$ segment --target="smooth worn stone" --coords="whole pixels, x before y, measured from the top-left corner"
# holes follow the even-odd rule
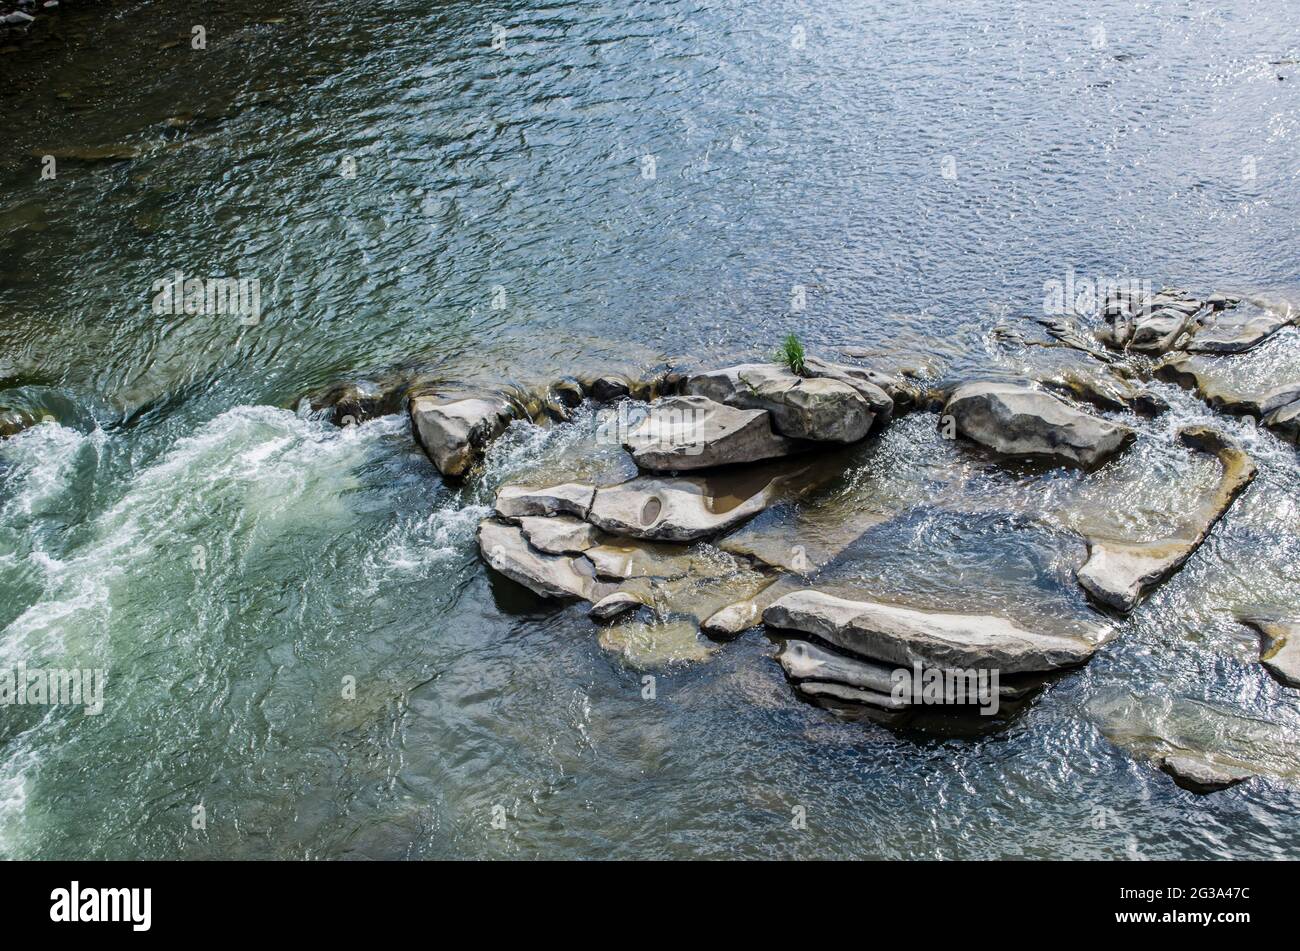
[[[871,406],[855,387],[836,379],[801,377],[776,364],[745,364],[690,376],[685,385],[685,394],[705,397],[737,408],[766,410],[771,414],[772,428],[777,434],[793,438],[832,442],[854,442],[866,437],[876,417]]]
[[[522,532],[532,546],[545,553],[552,554],[580,554],[601,543],[604,536],[596,527],[572,515],[562,514],[549,517],[533,516],[520,517],[519,524]]]
[[[519,527],[499,522],[493,519],[486,519],[480,523],[478,530],[478,544],[483,557],[492,568],[542,597],[553,598],[579,598],[591,600],[597,590],[595,578],[579,570],[582,563],[572,558],[541,553],[531,547]]]
[[[783,456],[798,450],[802,445],[772,432],[770,415],[764,410],[742,410],[699,396],[678,396],[658,400],[649,406],[645,416],[628,432],[624,445],[640,469],[654,472],[681,471],[757,461]]]
[[[498,490],[494,505],[496,513],[503,518],[514,519],[530,516],[547,516],[567,514],[585,519],[591,507],[596,490],[592,485],[576,483],[566,483],[545,488],[508,485]]]
[[[1194,311],[1170,306],[1166,306],[1152,313],[1135,318],[1131,336],[1127,345],[1132,349],[1153,353],[1162,353],[1174,348],[1180,338],[1189,328]]]
[[[701,624],[701,629],[710,635],[724,637],[737,635],[762,623],[762,612],[772,603],[785,594],[798,589],[805,581],[790,576],[782,575],[765,582],[762,588],[749,597],[725,606],[708,616]]]
[[[1245,768],[1216,759],[1211,755],[1192,752],[1179,752],[1156,757],[1154,764],[1172,777],[1178,786],[1199,794],[1205,794],[1223,790],[1254,777],[1256,774]]]
[[[1209,427],[1187,427],[1179,433],[1180,441],[1191,448],[1215,454],[1223,468],[1219,484],[1211,495],[1200,503],[1189,524],[1173,536],[1147,542],[1133,542],[1089,537],[1089,555],[1076,577],[1083,588],[1099,602],[1126,613],[1132,610],[1144,595],[1175,572],[1195,551],[1238,496],[1255,477],[1257,469],[1250,457],[1232,440]]]
[[[647,606],[645,601],[640,597],[632,593],[621,591],[617,591],[606,596],[593,604],[589,611],[589,616],[598,620],[608,620],[632,610]]]
[[[807,696],[820,699],[827,698],[857,704],[862,704],[892,711],[904,710],[908,705],[900,699],[896,699],[892,694],[859,688],[840,683],[817,681],[800,681],[794,685],[798,692]]]
[[[763,510],[775,500],[786,476],[774,476],[769,479],[747,480],[738,477],[730,480],[689,477],[666,478],[642,476],[621,484],[597,489],[588,520],[609,533],[635,538],[678,542],[693,541],[731,528]]]
[[[766,625],[780,629],[802,631],[859,656],[909,667],[915,661],[927,666],[999,669],[1002,674],[1046,671],[1083,664],[1112,633],[1110,628],[1096,628],[1091,638],[1032,632],[1009,620],[993,616],[965,615],[915,610],[874,602],[848,600],[809,589],[789,593],[768,607],[762,616]]]
[[[954,391],[942,412],[952,418],[958,433],[1001,454],[1023,458],[1047,460],[1088,469],[1093,468],[1136,438],[1133,430],[1075,409],[1052,395],[1020,385],[987,382],[966,384]]]
[[[487,443],[503,432],[515,416],[513,408],[503,400],[478,398],[447,399],[435,396],[416,396],[410,402],[410,415],[416,438],[434,464],[445,477],[459,478],[480,458]]]
[[[1300,688],[1300,620],[1252,616],[1241,618],[1242,622],[1252,627],[1259,632],[1263,640],[1260,661],[1273,677],[1287,687]]]
[[[899,671],[910,678],[915,671],[895,666],[891,666],[864,659],[846,657],[806,641],[791,639],[786,642],[778,656],[778,660],[789,677],[794,680],[814,680],[838,683],[883,694],[894,694],[896,678]],[[1014,699],[1024,695],[1034,688],[1021,685],[999,684],[997,690],[999,698]],[[944,702],[957,703],[970,698],[960,695],[957,681],[945,679],[942,685]]]
[[[1219,311],[1198,330],[1184,349],[1196,353],[1240,353],[1250,350],[1284,327],[1292,323],[1297,315],[1288,309],[1277,309],[1249,301],[1233,308]]]
[[[807,357],[804,368],[810,377],[838,380],[852,387],[867,401],[876,417],[876,425],[886,422],[892,417],[895,406],[894,394],[905,390],[904,385],[898,379],[871,369],[831,363],[815,357]]]

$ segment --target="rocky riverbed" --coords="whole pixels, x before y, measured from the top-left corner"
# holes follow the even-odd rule
[[[588,438],[566,452],[563,481],[518,480],[502,485],[476,536],[488,568],[547,601],[585,603],[598,643],[640,670],[708,661],[739,633],[761,625],[779,648],[775,657],[797,694],[839,716],[864,716],[902,727],[926,704],[941,704],[959,718],[1019,711],[1053,680],[1084,664],[1116,636],[1114,620],[1133,611],[1196,554],[1258,474],[1254,460],[1223,427],[1184,424],[1156,435],[1135,425],[1169,410],[1153,383],[1164,378],[1187,382],[1216,410],[1253,419],[1283,440],[1295,441],[1290,421],[1300,409],[1300,376],[1253,377],[1258,396],[1224,399],[1199,361],[1240,361],[1265,345],[1297,353],[1296,310],[1284,300],[1163,290],[1144,300],[1117,294],[1105,301],[1105,323],[1089,330],[1068,320],[1043,319],[1044,336],[1008,329],[1009,344],[1034,353],[1022,379],[938,381],[913,371],[812,357],[793,367],[768,358],[713,368],[667,363],[638,376],[607,374],[562,378],[539,390],[455,384],[410,370],[340,383],[307,401],[311,411],[348,427],[397,410],[407,412],[412,436],[447,481],[474,480],[494,441],[513,426],[546,426],[589,414]],[[904,523],[924,495],[960,512],[963,469],[973,465],[1004,470],[1011,487],[1028,492],[1010,512],[1018,531],[1048,538],[1093,607],[1064,613],[1050,604],[1024,603],[1013,614],[942,602],[933,591],[879,590],[855,577],[856,554]],[[1288,770],[1207,742],[1133,728],[1122,704],[1105,706],[1103,733],[1194,792],[1212,792],[1260,775],[1285,776]],[[1293,688],[1300,680],[1292,650],[1300,618],[1264,611],[1242,613],[1241,623],[1260,634],[1260,673]],[[1160,457],[1177,457],[1198,476],[1169,504],[1124,498],[1124,472]],[[933,432],[934,459],[872,459],[893,428],[920,426]],[[870,506],[844,504],[847,474],[880,481]],[[1042,481],[1073,471],[1066,494]]]

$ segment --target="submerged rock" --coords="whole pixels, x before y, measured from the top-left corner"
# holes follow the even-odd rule
[[[785,595],[763,611],[763,620],[769,627],[806,632],[858,656],[908,667],[914,662],[933,667],[995,668],[1005,674],[1048,671],[1083,664],[1111,634],[1111,628],[1095,628],[1092,638],[1032,632],[1005,618],[983,615],[964,615],[914,610],[876,602],[852,601],[808,589]]]
[[[697,625],[692,621],[681,619],[670,619],[662,621],[625,621],[601,629],[598,642],[603,649],[619,654],[634,667],[641,668],[661,667],[679,663],[707,660],[715,650],[714,646],[699,637]]]
[[[514,408],[504,400],[493,398],[445,398],[436,396],[423,395],[412,398],[409,411],[416,439],[444,477],[455,479],[462,477],[472,464],[480,458],[487,443],[503,432],[516,415]]]
[[[1191,448],[1215,454],[1223,468],[1220,482],[1214,493],[1201,503],[1190,524],[1174,535],[1153,541],[1139,543],[1089,537],[1089,556],[1076,575],[1080,585],[1099,602],[1123,612],[1130,612],[1144,595],[1175,572],[1196,550],[1236,498],[1254,479],[1257,469],[1250,457],[1232,440],[1211,428],[1187,427],[1179,433],[1180,440]]]
[[[1256,774],[1245,768],[1222,761],[1207,753],[1178,752],[1162,755],[1153,759],[1153,763],[1172,777],[1179,786],[1199,794],[1206,794],[1222,790],[1254,777]]]
[[[627,435],[624,445],[640,468],[654,472],[681,471],[757,461],[786,455],[800,448],[799,442],[773,434],[770,415],[764,410],[744,410],[722,404],[703,396],[679,396],[657,400],[649,406],[646,415]]]
[[[1288,687],[1300,688],[1300,620],[1250,616],[1241,618],[1242,622],[1256,629],[1263,639],[1260,662],[1276,680]]]
[[[1088,469],[1093,468],[1133,440],[1136,434],[1129,428],[1082,412],[1047,393],[1016,384],[985,382],[966,384],[955,389],[944,409],[944,414],[952,417],[958,433],[999,453],[1020,458],[1043,459]]]
[[[793,438],[829,442],[856,442],[867,435],[876,417],[872,404],[864,398],[858,388],[840,380],[826,377],[800,377],[784,367],[773,364],[745,364],[693,375],[685,383],[685,394],[700,396],[737,408],[766,410],[771,415],[772,427],[777,434]]]

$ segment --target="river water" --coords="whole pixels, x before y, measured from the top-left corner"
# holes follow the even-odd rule
[[[341,430],[296,409],[302,396],[338,380],[416,361],[451,379],[534,385],[563,373],[762,356],[792,330],[816,353],[863,347],[881,366],[914,368],[936,382],[1018,374],[1031,358],[998,332],[1042,312],[1044,282],[1108,274],[1192,289],[1300,287],[1300,22],[1289,3],[825,2],[471,3],[224,3],[115,2],[64,12],[0,54],[0,404],[55,417],[0,444],[0,663],[107,669],[104,713],[54,706],[0,710],[0,857],[1298,857],[1300,700],[1265,674],[1236,609],[1300,606],[1296,451],[1161,384],[1174,412],[1140,425],[1145,446],[1098,476],[1000,472],[937,440],[931,415],[904,418],[852,463],[829,493],[842,509],[895,513],[837,569],[838,582],[923,604],[1095,620],[1072,578],[1083,544],[1070,534],[1103,508],[1140,530],[1175,516],[1213,475],[1171,438],[1187,422],[1209,422],[1239,437],[1262,471],[1197,556],[1129,618],[1088,667],[1056,680],[1016,715],[979,730],[898,729],[839,717],[795,698],[761,629],[712,647],[710,659],[654,669],[656,698],[644,699],[646,670],[601,647],[584,610],[530,601],[479,563],[473,531],[501,481],[556,473],[599,421],[512,429],[463,488],[445,487],[398,415]],[[1194,797],[1134,754],[1151,732],[1178,728],[1232,746],[1267,775],[1214,796]],[[258,280],[260,319],[155,314],[153,283],[175,271]],[[131,147],[131,161],[61,160],[46,180],[41,156],[99,146]]]

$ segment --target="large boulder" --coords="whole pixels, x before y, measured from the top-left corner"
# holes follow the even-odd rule
[[[587,519],[598,527],[613,534],[651,540],[683,542],[697,540],[732,528],[766,508],[776,500],[789,475],[774,475],[769,479],[750,484],[738,479],[726,484],[697,477],[666,478],[643,476],[618,485],[598,488]],[[715,493],[724,488],[730,493],[725,496]]]
[[[654,472],[680,471],[751,462],[783,456],[797,450],[801,444],[773,433],[768,411],[738,409],[702,396],[678,396],[657,400],[648,407],[646,414],[626,435],[624,445],[631,453],[639,468]]]
[[[415,437],[443,476],[458,480],[480,458],[488,442],[503,432],[516,415],[513,406],[503,399],[478,397],[448,398],[430,395],[412,397],[409,410]]]
[[[944,409],[945,416],[951,417],[959,434],[1002,454],[1021,458],[1046,460],[1087,469],[1093,468],[1133,440],[1135,435],[1131,429],[1083,412],[1047,393],[1017,384],[982,382],[966,384],[954,390]]]
[[[1088,538],[1089,555],[1076,577],[1082,587],[1099,602],[1122,612],[1130,612],[1145,594],[1174,573],[1195,551],[1238,496],[1255,477],[1257,469],[1250,457],[1232,440],[1209,427],[1186,427],[1179,435],[1182,442],[1194,449],[1215,454],[1222,468],[1219,485],[1211,496],[1201,502],[1186,525],[1171,536],[1147,542],[1131,542],[1100,538]]]
[[[793,438],[830,442],[851,443],[866,437],[876,417],[871,404],[856,387],[840,380],[823,377],[801,377],[777,364],[745,364],[694,375],[685,382],[685,395],[701,396],[736,408],[766,410],[771,414],[772,428],[777,434]]]
[[[998,669],[1002,674],[1048,671],[1083,664],[1111,634],[1111,628],[1095,628],[1091,637],[1033,632],[1009,620],[993,616],[952,614],[911,609],[877,602],[848,600],[806,588],[783,596],[764,611],[763,620],[770,627],[804,632],[858,656],[909,668],[915,661],[929,667]]]
[[[1253,616],[1243,617],[1242,622],[1258,630],[1263,641],[1260,657],[1260,662],[1276,680],[1288,687],[1300,688],[1300,620]]]

